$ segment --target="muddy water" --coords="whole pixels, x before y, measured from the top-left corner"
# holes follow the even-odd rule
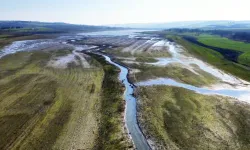
[[[140,32],[147,31],[153,31],[151,30],[113,30],[115,31],[109,30],[111,31],[101,31],[97,32],[81,33],[77,34],[80,36],[95,36],[99,37],[106,36],[127,36],[132,38],[138,35],[141,35]]]
[[[142,133],[138,125],[137,118],[136,100],[134,96],[132,95],[134,91],[133,86],[128,80],[127,77],[128,73],[128,69],[112,61],[108,56],[101,54],[99,55],[102,55],[109,63],[114,65],[120,69],[119,79],[124,85],[126,89],[124,93],[124,97],[126,101],[125,119],[126,125],[127,128],[130,135],[135,146],[138,150],[148,150],[150,149],[149,144],[148,144],[146,139]]]

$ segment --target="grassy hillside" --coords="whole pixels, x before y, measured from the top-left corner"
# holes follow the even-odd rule
[[[238,57],[238,61],[242,64],[244,64],[248,66],[250,66],[250,50],[246,52],[245,52]]]
[[[219,96],[207,96],[195,93],[191,91],[181,88],[165,86],[154,86],[150,87],[140,87],[136,90],[139,97],[139,121],[144,131],[148,137],[153,139],[158,148],[163,149],[221,149],[233,150],[236,149],[247,150],[250,146],[250,142],[249,138],[250,134],[249,125],[250,106],[243,104],[239,104],[237,101],[229,100]]]
[[[21,52],[3,57],[0,61],[0,137],[0,149],[71,149],[73,144],[76,149],[80,148],[88,149],[93,147],[98,134],[101,104],[101,100],[100,96],[104,73],[101,68],[85,69],[72,63],[67,69],[59,69],[47,67],[47,63],[52,57],[63,56],[61,52],[37,52]],[[70,52],[66,51],[64,55]]]

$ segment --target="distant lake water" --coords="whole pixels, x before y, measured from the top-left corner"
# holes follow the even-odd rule
[[[92,32],[84,33],[80,33],[77,35],[93,36],[133,36],[133,35],[135,36],[139,34],[141,33],[139,32],[149,31],[153,31],[151,30],[140,30],[136,29],[138,30],[114,30],[106,31]]]

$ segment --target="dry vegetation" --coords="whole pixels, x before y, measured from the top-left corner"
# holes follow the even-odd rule
[[[89,149],[93,147],[98,134],[100,116],[101,90],[104,73],[102,69],[96,67],[89,69],[85,69],[75,63],[69,63],[67,68],[63,69],[52,68],[47,66],[48,61],[55,57],[66,55],[72,51],[64,50],[66,51],[51,51],[21,52],[3,57],[0,61],[0,137],[0,149]]]
[[[173,63],[166,66],[162,66],[150,65],[144,63],[130,64],[125,63],[126,67],[127,66],[133,70],[139,70],[136,72],[131,71],[130,74],[129,79],[135,83],[138,82],[152,79],[161,78],[169,78],[174,79],[179,82],[190,84],[200,87],[204,86],[211,85],[219,81],[219,79],[218,79],[212,75],[202,70],[198,67],[194,66],[195,73],[186,68],[180,64],[176,63]]]
[[[0,48],[4,47],[4,46],[9,44],[13,42],[14,41],[29,40],[39,39],[43,39],[55,37],[54,35],[29,35],[23,36],[11,35],[5,34],[7,35],[0,35]]]
[[[139,121],[144,133],[146,133],[147,137],[154,141],[155,148],[172,150],[177,149],[197,149],[236,150],[234,149],[247,150],[250,146],[250,142],[249,138],[250,134],[249,125],[250,113],[250,109],[249,105],[240,103],[234,100],[229,100],[226,98],[218,96],[206,96],[181,88],[165,86],[154,86],[150,87],[138,87],[137,92],[139,103],[138,109],[139,111]]]

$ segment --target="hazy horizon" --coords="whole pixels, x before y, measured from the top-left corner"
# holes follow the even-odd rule
[[[29,21],[52,22],[62,22],[76,24],[101,25],[128,24],[153,23],[167,23],[185,21],[243,21],[250,20],[247,14],[250,14],[250,10],[248,9],[249,3],[247,0],[241,0],[237,1],[233,0],[222,0],[218,1],[214,0],[207,1],[203,0],[191,0],[187,1],[179,0],[174,1],[166,0],[139,0],[135,1],[129,0],[124,1],[122,0],[111,0],[107,1],[103,0],[55,0],[51,1],[47,0],[39,0],[35,1],[31,0],[24,0],[21,2],[17,0],[11,0],[7,1],[3,1],[0,7],[0,20],[14,20]]]

